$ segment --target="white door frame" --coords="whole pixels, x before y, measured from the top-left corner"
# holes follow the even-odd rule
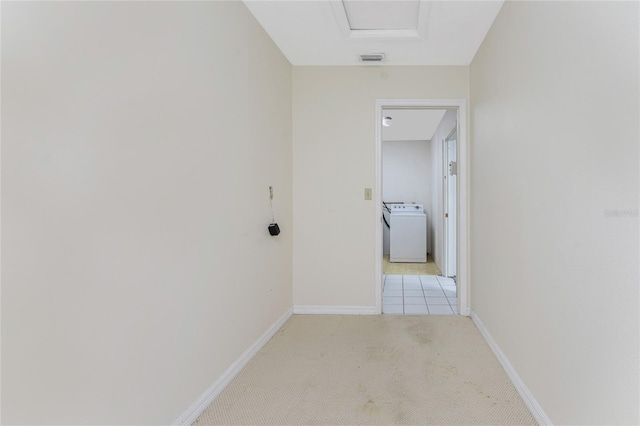
[[[467,159],[467,116],[465,99],[377,99],[375,106],[375,134],[376,140],[374,197],[375,209],[375,281],[376,313],[382,314],[382,282],[383,268],[382,225],[382,127],[383,109],[404,107],[441,109],[446,108],[457,108],[458,116],[457,165],[458,163],[457,190],[457,220],[458,224],[457,241],[457,271],[458,311],[460,315],[469,316],[470,312],[469,293],[469,271],[468,267],[469,251],[469,216],[468,212],[469,198],[469,179]]]
[[[449,209],[449,184],[451,177],[449,170],[449,140],[454,133],[458,134],[458,124],[456,119],[456,124],[442,141],[441,145],[442,149],[442,173],[444,176],[442,184],[443,197],[443,209],[446,215],[443,221],[443,240],[442,261],[443,269],[442,274],[449,277],[456,274],[452,274],[452,260],[450,254],[450,226],[451,222],[447,220],[451,215]],[[457,195],[456,193],[456,203],[455,209],[457,213]],[[456,153],[458,142],[456,135]],[[454,247],[457,242],[457,235],[454,243]],[[457,193],[457,177],[456,175],[456,191]],[[457,220],[457,214],[452,216],[458,221]],[[457,155],[456,160],[457,163]]]

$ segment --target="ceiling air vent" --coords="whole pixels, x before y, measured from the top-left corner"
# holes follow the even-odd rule
[[[382,53],[376,53],[374,54],[362,54],[358,57],[360,57],[360,61],[364,63],[376,63],[385,62],[386,59],[384,54]]]

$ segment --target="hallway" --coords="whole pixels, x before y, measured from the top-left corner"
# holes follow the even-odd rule
[[[203,413],[193,425],[381,425],[404,424],[425,425],[480,424],[503,425],[532,425],[536,423],[512,384],[471,319],[459,316],[326,316],[293,316]]]
[[[2,1],[2,45],[1,146],[1,425],[191,425],[238,374],[238,379],[214,406],[216,422],[470,423],[529,422],[515,405],[513,386],[541,425],[640,425],[640,325],[640,125],[639,1],[239,1],[131,2]],[[431,135],[430,168],[407,167],[417,154],[398,161],[413,181],[431,181],[431,193],[405,193],[398,201],[425,204],[428,249],[442,271],[386,271],[391,275],[418,274],[387,287],[387,303],[383,303],[383,130],[387,109],[418,108],[456,110],[456,162],[447,160],[454,122]],[[376,9],[412,5],[402,30],[385,20],[398,15]],[[458,204],[452,215],[440,209],[454,176]],[[457,279],[456,297],[445,283],[422,282],[422,276],[440,274]],[[347,28],[346,12],[382,18]],[[455,269],[450,261],[447,233],[456,228]],[[398,134],[393,143],[419,140]],[[262,365],[256,380],[242,381]],[[377,315],[400,310],[414,315]],[[496,355],[492,358],[477,329]],[[268,232],[275,221],[281,233]],[[271,417],[257,418],[267,408]]]

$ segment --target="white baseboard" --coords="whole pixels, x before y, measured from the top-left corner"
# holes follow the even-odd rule
[[[293,308],[289,308],[279,319],[266,330],[264,334],[235,361],[177,420],[172,424],[177,425],[191,425],[224,389],[243,368],[284,324],[293,315]]]
[[[293,310],[293,314],[332,314],[355,315],[375,315],[379,313],[376,306],[342,306],[320,305],[294,305]]]
[[[475,312],[470,311],[470,316],[478,329],[506,372],[518,392],[526,405],[539,425],[552,425],[552,423],[540,405],[533,396],[508,359],[498,346]]]

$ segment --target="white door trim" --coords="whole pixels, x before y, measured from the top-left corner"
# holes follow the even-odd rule
[[[442,141],[442,175],[447,176],[442,180],[443,204],[443,210],[449,215],[443,219],[443,237],[442,264],[443,268],[442,273],[445,276],[450,277],[456,274],[455,268],[452,267],[452,260],[450,254],[450,228],[451,223],[447,218],[452,216],[449,210],[449,182],[450,178],[449,169],[449,140],[454,133],[458,134],[458,124],[456,119],[456,124]],[[456,226],[458,226],[457,221],[457,216],[458,210],[456,201],[454,218],[456,219]],[[457,184],[458,180],[456,177],[456,199],[457,197]],[[456,152],[457,150],[457,140],[456,138]]]
[[[469,293],[469,219],[468,208],[470,199],[468,190],[469,180],[467,155],[468,149],[466,99],[377,99],[375,106],[375,134],[376,140],[374,197],[375,209],[375,281],[376,313],[382,313],[382,272],[383,268],[382,225],[382,126],[383,108],[413,107],[418,108],[458,108],[458,138],[457,149],[458,171],[458,202],[457,265],[458,310],[460,315],[469,316],[470,312]]]
[[[443,242],[442,247],[442,259],[440,260],[442,267],[442,273],[444,276],[448,276],[449,267],[448,260],[449,262],[448,249],[448,226],[449,222],[446,217],[442,219]],[[447,137],[441,140],[442,158],[442,171],[441,176],[445,176],[447,173],[447,155],[448,157]],[[447,213],[448,207],[448,183],[443,177],[441,184],[443,212]]]

